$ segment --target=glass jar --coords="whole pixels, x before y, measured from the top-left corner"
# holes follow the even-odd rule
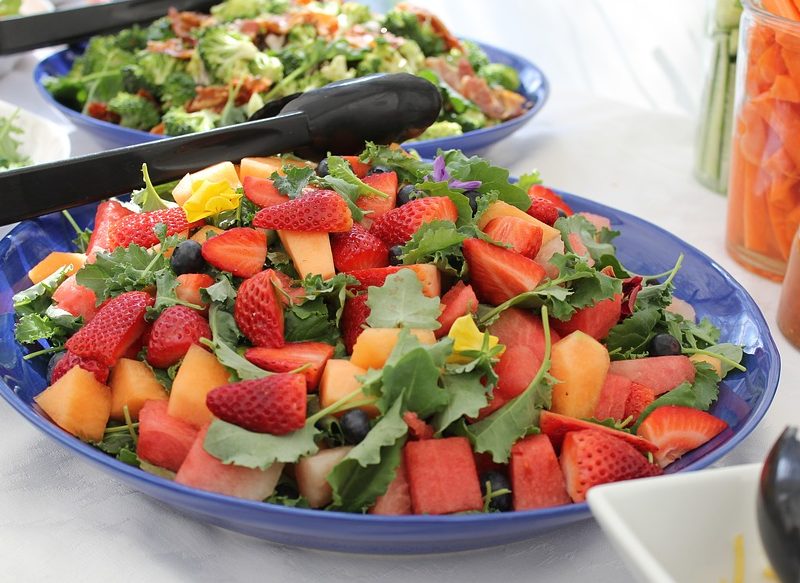
[[[795,236],[782,288],[777,318],[778,326],[786,338],[796,347],[800,348],[800,230]]]
[[[793,239],[800,223],[800,22],[772,14],[764,10],[760,0],[744,0],[738,56],[735,112],[728,191],[727,248],[733,258],[750,270],[775,280],[783,278]]]

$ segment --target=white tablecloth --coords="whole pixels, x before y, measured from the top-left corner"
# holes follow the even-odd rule
[[[700,95],[702,15],[695,0],[666,3],[638,3],[634,0],[551,2],[451,2],[429,1],[459,33],[526,54],[544,68],[553,83],[552,97],[540,116],[524,130],[491,150],[489,157],[519,173],[538,167],[548,183],[633,213],[665,227],[717,260],[751,292],[770,322],[783,357],[783,376],[776,400],[759,427],[719,464],[730,465],[761,460],[785,424],[799,422],[800,395],[793,384],[800,374],[800,353],[785,342],[773,322],[780,287],[742,270],[723,250],[725,199],[702,188],[692,178],[694,122],[690,114],[696,110]],[[369,557],[326,553],[273,545],[190,520],[167,507],[121,485],[50,443],[2,402],[0,418],[0,581],[347,581],[552,581],[626,581],[632,578],[596,524],[589,520],[524,542],[493,549],[452,555],[417,557]],[[34,59],[28,58],[0,82],[0,97],[57,120],[35,91],[29,78]],[[97,145],[88,135],[72,133],[74,155],[97,150]],[[512,4],[523,8],[522,16],[510,15]]]

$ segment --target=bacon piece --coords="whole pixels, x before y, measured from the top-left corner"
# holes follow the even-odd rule
[[[193,54],[193,48],[185,46],[183,40],[179,38],[173,38],[161,41],[148,40],[146,49],[150,52],[166,54],[173,57],[184,60],[190,60]]]
[[[473,75],[473,77],[463,77],[460,91],[462,95],[477,105],[487,117],[497,120],[506,120],[518,116],[524,111],[526,98],[518,93],[501,88],[489,86],[485,79]]]
[[[198,86],[196,90],[196,95],[186,106],[186,111],[190,113],[206,109],[210,109],[218,113],[223,110],[227,102],[231,85],[234,86],[240,81],[233,80],[230,86],[222,85]],[[253,93],[261,93],[267,90],[271,86],[272,82],[268,79],[256,78],[247,78],[242,81],[235,99],[235,106],[241,106],[248,102]]]
[[[397,4],[396,9],[408,12],[414,14],[421,23],[429,23],[434,33],[444,40],[448,49],[456,49],[463,52],[463,47],[459,40],[454,36],[450,32],[438,16],[423,8],[409,4],[405,2]]]
[[[188,11],[179,11],[172,6],[168,11],[168,16],[171,22],[173,31],[177,37],[184,39],[191,39],[191,30],[204,26],[214,18],[209,15]]]

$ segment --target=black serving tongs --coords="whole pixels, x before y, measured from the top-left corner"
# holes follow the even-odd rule
[[[7,224],[129,192],[141,184],[141,165],[147,163],[150,177],[154,183],[171,181],[216,162],[291,151],[313,158],[321,158],[329,152],[340,154],[355,154],[363,150],[365,140],[385,144],[416,137],[437,118],[441,107],[441,97],[437,88],[426,80],[406,73],[370,76],[334,83],[318,89],[286,98],[277,104],[268,104],[245,123],[185,136],[165,139],[84,156],[0,173],[0,225]]]
[[[115,32],[133,24],[150,22],[165,15],[171,6],[179,10],[207,10],[219,0],[117,0],[109,3],[85,6],[0,20],[0,55],[4,55],[32,50],[37,48],[78,41],[94,34]]]

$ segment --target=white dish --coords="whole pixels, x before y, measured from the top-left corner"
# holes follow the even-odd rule
[[[23,133],[14,137],[21,142],[20,151],[31,158],[34,165],[68,158],[70,154],[70,143],[66,126],[56,124],[46,119],[22,109],[15,105],[0,100],[0,117],[9,117],[19,108],[18,114],[14,121],[15,125],[21,128]]]
[[[50,0],[23,0],[20,9],[20,16],[24,16],[46,12],[53,12],[56,8]],[[25,53],[0,56],[0,78],[10,72]]]
[[[595,487],[588,492],[588,503],[592,513],[638,580],[652,583],[734,581],[735,557],[734,543],[737,535],[742,535],[744,542],[744,581],[751,583],[773,580],[765,575],[769,563],[760,540],[756,516],[756,500],[761,464],[746,465],[616,483]]]

